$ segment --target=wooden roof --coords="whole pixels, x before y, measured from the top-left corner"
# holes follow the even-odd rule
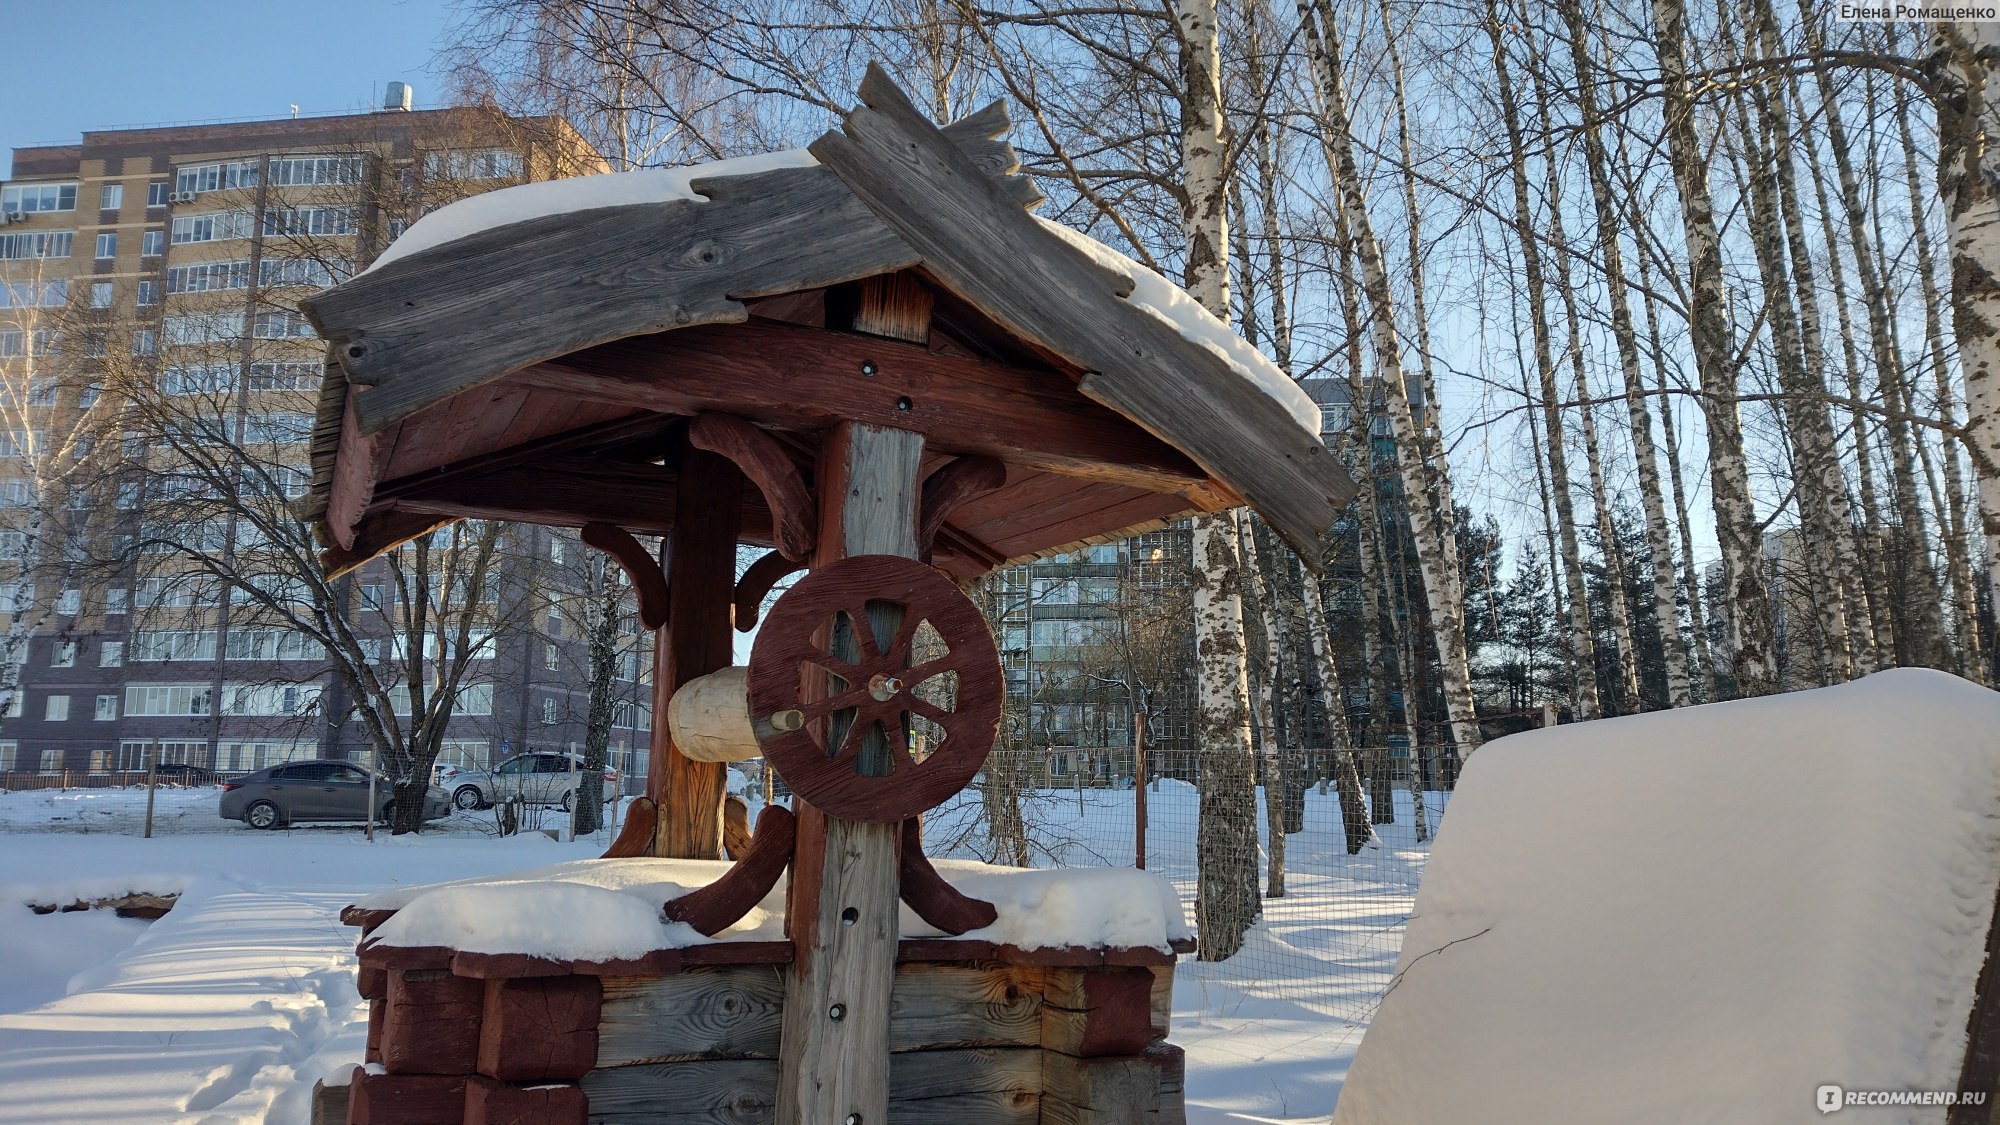
[[[688,417],[707,411],[739,415],[771,431],[809,473],[814,434],[843,417],[925,433],[928,471],[957,455],[985,455],[1006,464],[1005,484],[960,503],[937,540],[936,563],[965,579],[1005,563],[1157,526],[1187,513],[1250,503],[1308,558],[1354,487],[1314,435],[1214,350],[1124,299],[1132,281],[1094,261],[1026,213],[1040,195],[1019,175],[999,105],[940,130],[922,117],[886,77],[871,68],[859,108],[809,149],[820,165],[692,181],[704,199],[605,207],[530,217],[407,254],[301,303],[329,345],[307,505],[336,571],[456,517],[492,518],[571,526],[604,521],[654,535],[673,525],[676,463]],[[755,490],[746,490],[744,540],[770,543],[772,518]]]

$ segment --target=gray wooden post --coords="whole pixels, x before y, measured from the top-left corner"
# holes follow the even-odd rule
[[[852,821],[824,815],[797,801],[800,816],[787,922],[797,952],[787,986],[781,1041],[777,1125],[888,1125],[889,1016],[898,940],[897,824]],[[821,452],[818,474],[820,539],[815,568],[852,555],[881,554],[917,557],[916,524],[923,436],[847,422],[833,430]]]
[[[154,739],[148,751],[148,770],[147,799],[144,826],[144,838],[148,839],[152,837],[157,781],[157,769],[159,762],[160,740]]]

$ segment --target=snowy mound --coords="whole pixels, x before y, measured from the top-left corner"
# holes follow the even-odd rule
[[[2000,873],[2000,695],[1938,672],[1899,669],[1840,687],[1533,732],[1498,741],[1472,755],[1426,870],[1393,984],[1363,1041],[1338,1103],[1337,1125],[1424,1122],[1817,1122],[1817,1089],[1954,1089]],[[1944,1108],[1863,1110],[1871,1121],[1944,1121]]]
[[[396,910],[396,914],[373,932],[370,940],[391,946],[439,946],[478,953],[519,953],[563,959],[600,960],[635,958],[653,950],[722,941],[783,940],[784,880],[739,922],[712,939],[661,916],[662,904],[712,882],[731,866],[728,862],[636,858],[576,861],[502,875],[379,892],[356,901],[359,908]],[[1029,948],[1069,946],[1169,948],[1170,942],[1192,936],[1177,895],[1166,881],[1139,870],[1025,870],[958,861],[939,861],[939,872],[963,892],[995,903],[996,924],[960,936]],[[941,936],[904,906],[899,927],[904,937]]]

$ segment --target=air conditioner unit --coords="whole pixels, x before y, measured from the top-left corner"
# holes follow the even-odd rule
[[[0,225],[6,225],[24,221],[27,219],[27,215],[18,211],[9,211],[5,212],[0,212]]]
[[[191,192],[176,192],[169,195],[169,201],[172,203],[193,203],[197,198],[197,193]]]

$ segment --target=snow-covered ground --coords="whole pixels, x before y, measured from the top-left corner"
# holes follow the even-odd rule
[[[373,891],[513,871],[598,855],[607,836],[563,844],[537,833],[499,839],[487,814],[459,814],[417,838],[364,840],[358,825],[332,825],[265,834],[214,817],[215,790],[160,790],[155,807],[155,839],[139,839],[144,790],[81,790],[0,794],[0,967],[0,1124],[53,1125],[70,1122],[205,1125],[304,1122],[311,1083],[360,1059],[366,1014],[353,989],[355,931],[337,922],[339,908]],[[1389,979],[1426,847],[1410,840],[1408,797],[1381,845],[1347,858],[1332,795],[1308,794],[1307,832],[1291,835],[1288,897],[1267,902],[1266,916],[1237,957],[1217,965],[1183,959],[1177,980],[1173,1039],[1188,1050],[1189,1118],[1198,1125],[1326,1120],[1364,1025],[1345,1013],[1366,1013]],[[1130,864],[1133,812],[1129,790],[1041,793],[1029,802],[1039,865]],[[1170,780],[1150,793],[1149,867],[1192,894],[1193,788]],[[129,889],[183,892],[176,909],[153,924],[88,913],[33,915],[24,903],[106,895]],[[951,852],[984,859],[983,841],[967,837]],[[951,841],[948,809],[936,818],[935,841]]]

